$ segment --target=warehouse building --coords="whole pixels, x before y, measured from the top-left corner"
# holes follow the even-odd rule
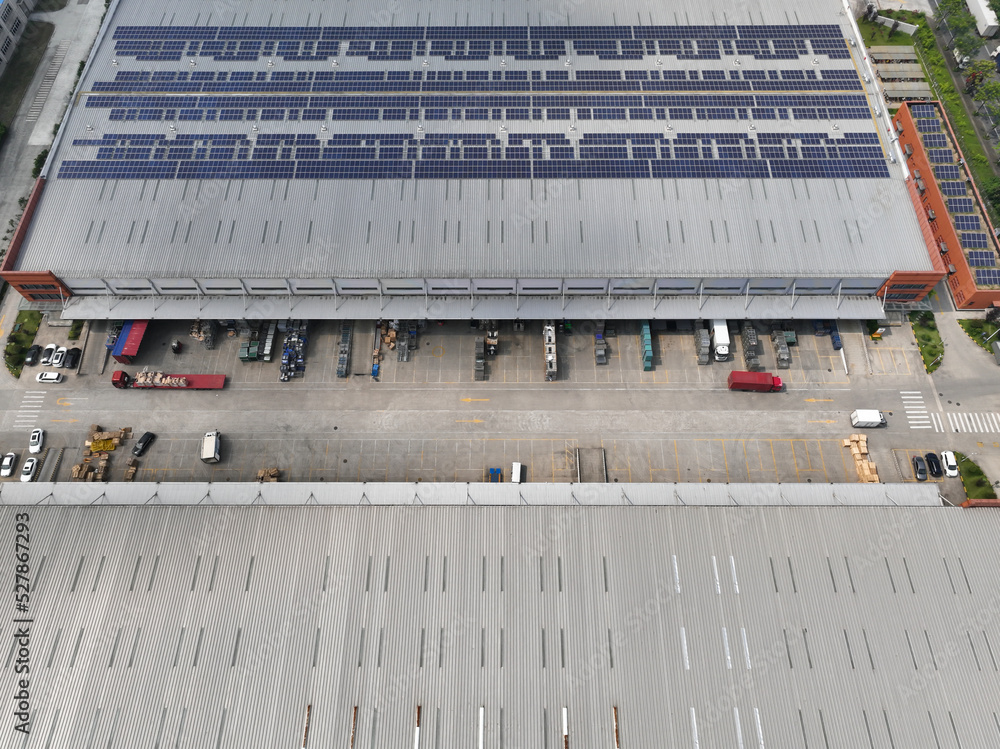
[[[73,318],[150,319],[235,318],[675,318],[879,318],[895,284],[931,286],[942,274],[929,260],[907,190],[907,173],[850,16],[832,0],[739,6],[711,0],[679,13],[647,0],[611,7],[520,0],[463,10],[432,0],[404,11],[397,5],[289,1],[275,7],[236,0],[223,15],[191,0],[115,1],[0,273],[28,299],[60,305]]]
[[[894,125],[914,180],[910,183],[917,214],[925,234],[932,261],[949,275],[947,284],[957,309],[984,309],[1000,303],[1000,273],[996,233],[940,102],[903,104],[894,116]],[[919,292],[890,286],[889,296],[898,298]]]
[[[8,528],[31,516],[31,597],[19,627],[28,636],[12,639],[2,681],[11,700],[8,731],[24,722],[37,744],[57,749],[91,746],[232,747],[518,747],[830,747],[985,747],[997,744],[998,614],[994,551],[1000,520],[990,511],[903,507],[533,507],[211,506],[201,487],[190,485],[183,505],[4,506],[0,518]],[[13,661],[30,658],[29,684],[21,698]],[[242,484],[247,504],[259,489]],[[795,503],[797,487],[785,486],[787,501]],[[857,487],[829,487],[837,495]]]
[[[3,75],[14,53],[28,23],[28,19],[35,5],[35,0],[0,0],[0,76]]]

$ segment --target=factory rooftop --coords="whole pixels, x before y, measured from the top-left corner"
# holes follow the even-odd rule
[[[515,1],[462,9],[433,0],[403,10],[402,6],[338,2],[229,3],[224,12],[191,0],[114,1],[44,171],[44,185],[18,254],[4,270],[53,272],[75,294],[192,293],[180,279],[245,279],[242,287],[201,287],[203,293],[310,293],[304,279],[629,279],[634,278],[741,279],[725,292],[739,294],[745,278],[793,278],[807,295],[813,278],[828,293],[830,279],[862,279],[843,286],[843,294],[872,294],[894,270],[932,271],[876,97],[842,6],[829,0],[809,0],[790,6],[754,2],[738,6],[711,0],[678,12],[645,0],[603,6]]]
[[[350,507],[150,506],[7,506],[0,509],[2,525],[30,524],[31,560],[29,709],[33,740],[55,749],[85,746],[424,746],[761,747],[983,747],[997,742],[998,604],[995,581],[996,514],[983,511],[908,507]],[[3,669],[5,694],[17,694],[13,641]]]

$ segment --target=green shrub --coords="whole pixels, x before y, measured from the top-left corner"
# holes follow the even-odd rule
[[[32,178],[38,178],[47,158],[49,151],[48,149],[44,149],[35,157],[32,173]]]
[[[74,322],[71,326],[67,336],[69,340],[78,340],[82,331],[83,326],[84,322],[79,320]]]

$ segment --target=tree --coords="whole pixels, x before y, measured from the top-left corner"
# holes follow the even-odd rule
[[[1000,0],[987,0],[988,7],[992,10],[1000,17]]]
[[[954,48],[958,51],[961,56],[971,56],[975,54],[981,46],[982,42],[981,38],[974,32],[965,32],[955,37],[954,42]]]
[[[952,46],[958,46],[959,40],[965,38],[965,46],[973,44],[973,50],[978,49],[979,41],[975,19],[969,11],[966,9],[955,13],[951,16],[948,22],[949,29],[952,33]]]
[[[973,99],[981,104],[992,117],[1000,116],[1000,81],[994,79],[985,81],[977,89]]]

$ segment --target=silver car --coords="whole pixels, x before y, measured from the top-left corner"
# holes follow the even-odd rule
[[[0,477],[4,477],[4,478],[12,476],[15,467],[17,462],[17,455],[12,452],[4,455],[2,461],[0,461]]]

